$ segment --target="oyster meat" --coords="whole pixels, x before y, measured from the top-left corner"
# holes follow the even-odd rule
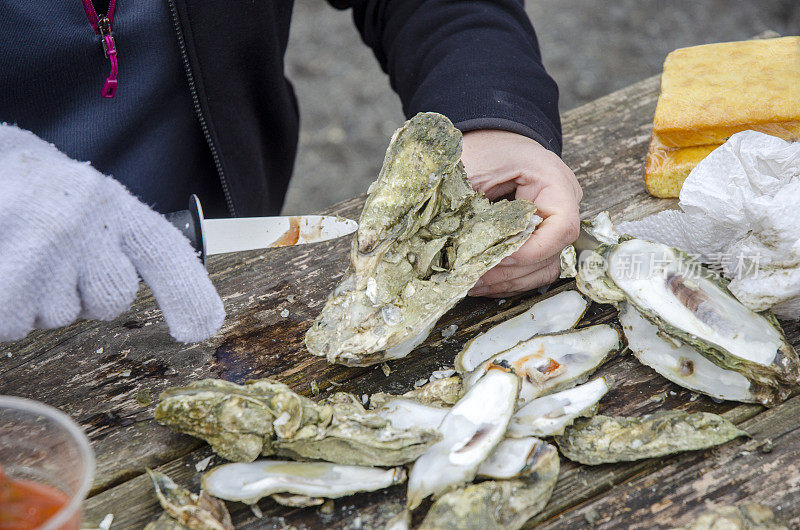
[[[323,462],[299,462],[274,460],[261,460],[256,462],[223,464],[204,474],[202,478],[203,489],[216,497],[231,501],[238,501],[253,504],[265,496],[288,493],[308,498],[337,498],[364,491],[373,491],[386,488],[403,482],[407,475],[402,467],[386,469],[372,467],[341,465]]]
[[[157,498],[165,513],[156,520],[148,525],[149,529],[186,528],[193,530],[230,530],[234,529],[228,510],[223,502],[209,495],[204,491],[197,495],[178,485],[171,479],[163,473],[147,469],[148,474],[152,480]]]
[[[612,353],[617,351],[620,346],[619,332],[611,326],[600,324],[584,328],[546,335],[536,336],[494,356],[465,377],[463,383],[465,387],[469,388],[482,378],[489,363],[508,363],[521,379],[518,407],[522,407],[535,398],[570,387],[585,381],[608,357]]]
[[[456,528],[463,530],[473,530],[496,529],[513,530],[521,527],[544,508],[551,496],[559,474],[559,461],[557,452],[552,445],[542,443],[541,448],[534,452],[535,458],[529,461],[529,469],[519,477],[507,480],[488,480],[474,484],[446,493],[434,502],[420,526],[420,530],[448,530]]]
[[[205,439],[219,455],[229,460],[241,462],[252,461],[260,455],[277,455],[291,458],[320,459],[342,464],[394,466],[413,461],[440,437],[436,431],[417,428],[397,429],[375,412],[366,410],[355,396],[341,393],[319,403],[298,395],[285,385],[266,379],[240,385],[222,380],[209,379],[164,391],[155,412],[155,419],[177,431]]]
[[[495,326],[467,342],[455,360],[455,368],[460,373],[470,372],[498,353],[514,346],[537,335],[558,332],[574,327],[578,323],[588,307],[589,303],[581,294],[574,290],[567,290],[533,304],[528,310]]]
[[[718,399],[745,402],[760,402],[766,405],[773,405],[776,397],[774,389],[753,383],[743,375],[735,371],[722,368],[707,359],[694,348],[660,333],[659,329],[629,304],[623,303],[620,307],[619,318],[630,349],[640,362],[650,367],[667,379],[683,387]]]
[[[410,509],[415,509],[428,495],[436,495],[470,481],[474,478],[479,467],[503,438],[513,411],[519,390],[519,377],[505,367],[494,365],[488,368],[487,374],[477,383],[448,411],[439,428],[443,438],[431,447],[414,463],[409,476],[407,504]]]
[[[435,113],[420,113],[404,124],[393,136],[378,178],[370,187],[351,246],[350,265],[343,279],[330,295],[321,313],[306,334],[305,340],[309,353],[327,357],[329,362],[358,366],[369,365],[405,356],[425,339],[441,315],[459,301],[484,273],[524,244],[539,221],[532,203],[522,200],[490,202],[480,193],[472,190],[461,162],[461,134],[446,117]]]
[[[788,387],[800,383],[800,363],[796,352],[786,340],[780,326],[772,315],[755,313],[740,303],[729,291],[723,278],[700,264],[678,249],[637,239],[626,239],[612,245],[602,245],[595,250],[590,259],[583,261],[578,276],[578,287],[597,302],[618,303],[626,300],[664,333],[691,346],[720,367],[737,371],[758,384],[773,387],[782,400],[789,394]]]
[[[702,449],[725,443],[737,437],[748,435],[722,417],[715,414],[703,412],[689,413],[681,411],[664,411],[640,418],[598,416],[577,420],[574,425],[567,427],[564,434],[555,438],[562,455],[574,461],[589,465],[625,461],[631,461]]]
[[[510,422],[506,435],[515,438],[534,436],[544,437],[562,434],[565,428],[577,418],[583,416],[592,416],[596,411],[598,402],[611,388],[604,377],[600,377],[594,380],[563,391],[534,399],[515,413]]]

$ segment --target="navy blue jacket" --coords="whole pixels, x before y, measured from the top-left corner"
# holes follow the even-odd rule
[[[18,124],[54,143],[71,157],[91,161],[97,168],[121,180],[138,196],[162,212],[184,206],[189,192],[199,193],[211,216],[249,216],[279,213],[292,171],[298,139],[298,107],[291,84],[283,74],[293,1],[289,0],[154,0],[118,3],[114,21],[120,64],[120,85],[114,100],[100,99],[100,86],[108,71],[108,62],[78,0],[58,4],[0,0],[7,17],[0,22],[0,120]],[[385,70],[409,117],[421,111],[437,111],[449,117],[462,131],[487,128],[510,130],[530,137],[559,154],[560,134],[556,85],[543,68],[534,32],[521,0],[329,0],[336,8],[351,8],[355,24]]]
[[[560,155],[561,135],[556,86],[543,67],[534,30],[526,14],[522,0],[330,0],[336,8],[352,8],[353,17],[365,43],[371,47],[401,99],[407,117],[422,111],[437,111],[447,116],[463,131],[495,127],[527,135]],[[293,167],[298,135],[298,107],[291,84],[284,76],[283,68],[292,8],[292,1],[261,1],[235,2],[210,2],[206,0],[171,0],[180,41],[186,57],[191,88],[196,97],[197,109],[216,163],[231,214],[239,216],[260,215],[279,212]]]

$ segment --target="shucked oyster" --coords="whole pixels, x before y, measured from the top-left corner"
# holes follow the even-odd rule
[[[588,465],[625,461],[630,461],[663,456],[679,452],[703,449],[725,443],[739,436],[747,436],[747,433],[737,428],[727,420],[715,414],[703,412],[689,413],[681,411],[665,411],[641,418],[611,417],[599,415],[583,420],[577,420],[575,424],[567,428],[562,436],[555,437],[562,455],[571,460]]]
[[[705,268],[678,249],[637,239],[627,239],[616,244],[599,246],[582,264],[578,276],[578,287],[596,301],[610,303],[628,302],[666,334],[694,347],[710,360],[723,368],[735,370],[761,385],[773,387],[782,399],[788,394],[787,386],[796,385],[800,380],[800,362],[795,351],[785,338],[776,320],[770,315],[755,313],[744,306],[730,294],[723,279],[715,273]]]
[[[342,464],[392,466],[412,462],[440,437],[437,432],[420,428],[397,429],[375,412],[365,410],[354,396],[339,393],[326,401],[316,403],[295,393],[285,385],[265,379],[240,385],[221,380],[208,379],[164,391],[155,412],[155,420],[174,429],[206,440],[218,454],[229,460],[243,462],[252,461],[260,455],[278,455],[293,458],[321,459]]]
[[[165,474],[148,469],[147,471],[153,483],[158,500],[165,512],[161,517],[147,526],[147,530],[168,529],[217,530],[234,530],[230,515],[224,503],[218,499],[210,496],[204,491],[197,495],[178,485]]]
[[[574,290],[567,290],[535,303],[526,311],[493,327],[467,342],[461,352],[456,356],[455,367],[459,373],[470,372],[487,360],[497,354],[537,335],[558,332],[574,327],[578,323],[588,307],[589,303],[581,294]]]
[[[419,529],[424,530],[447,530],[455,528],[466,530],[500,529],[511,530],[522,527],[525,522],[542,510],[550,498],[559,474],[559,459],[554,446],[541,442],[528,461],[528,470],[519,477],[506,480],[488,480],[446,493],[436,500],[428,512]]]
[[[422,112],[404,124],[392,138],[378,179],[371,185],[351,247],[350,266],[343,279],[330,295],[321,313],[306,334],[305,341],[310,353],[326,357],[331,362],[357,366],[374,364],[389,359],[403,357],[424,340],[440,316],[466,295],[481,275],[523,244],[539,221],[532,203],[522,200],[490,202],[481,194],[472,190],[461,162],[461,134],[445,116]]]
[[[211,494],[219,498],[232,501],[239,501],[251,504],[266,496],[278,493],[289,493],[303,497],[322,498],[337,498],[363,491],[373,491],[389,487],[404,481],[406,477],[405,470],[401,467],[386,469],[370,467],[342,465],[320,462],[298,462],[274,460],[260,460],[254,462],[225,464],[205,473],[202,479],[203,488]]]

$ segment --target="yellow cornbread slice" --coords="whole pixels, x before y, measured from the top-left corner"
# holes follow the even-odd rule
[[[665,60],[661,82],[661,92],[655,113],[654,130],[665,147],[686,147],[722,143],[734,133],[750,129],[787,139],[797,138],[800,134],[800,36],[711,44],[679,49],[670,53]]]
[[[670,149],[659,144],[658,140],[654,137],[651,142],[647,157],[645,169],[645,184],[648,192],[656,197],[669,198],[678,197],[684,181],[695,166],[710,153],[719,146],[719,144]]]

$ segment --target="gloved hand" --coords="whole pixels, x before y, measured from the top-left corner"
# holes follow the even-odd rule
[[[0,341],[17,340],[35,328],[53,328],[66,325],[78,318],[113,319],[128,308],[136,295],[140,276],[150,286],[173,336],[181,342],[200,341],[212,335],[220,328],[225,315],[222,302],[188,241],[160,215],[135,198],[123,185],[92,168],[90,164],[74,161],[31,133],[7,124],[0,124]]]

